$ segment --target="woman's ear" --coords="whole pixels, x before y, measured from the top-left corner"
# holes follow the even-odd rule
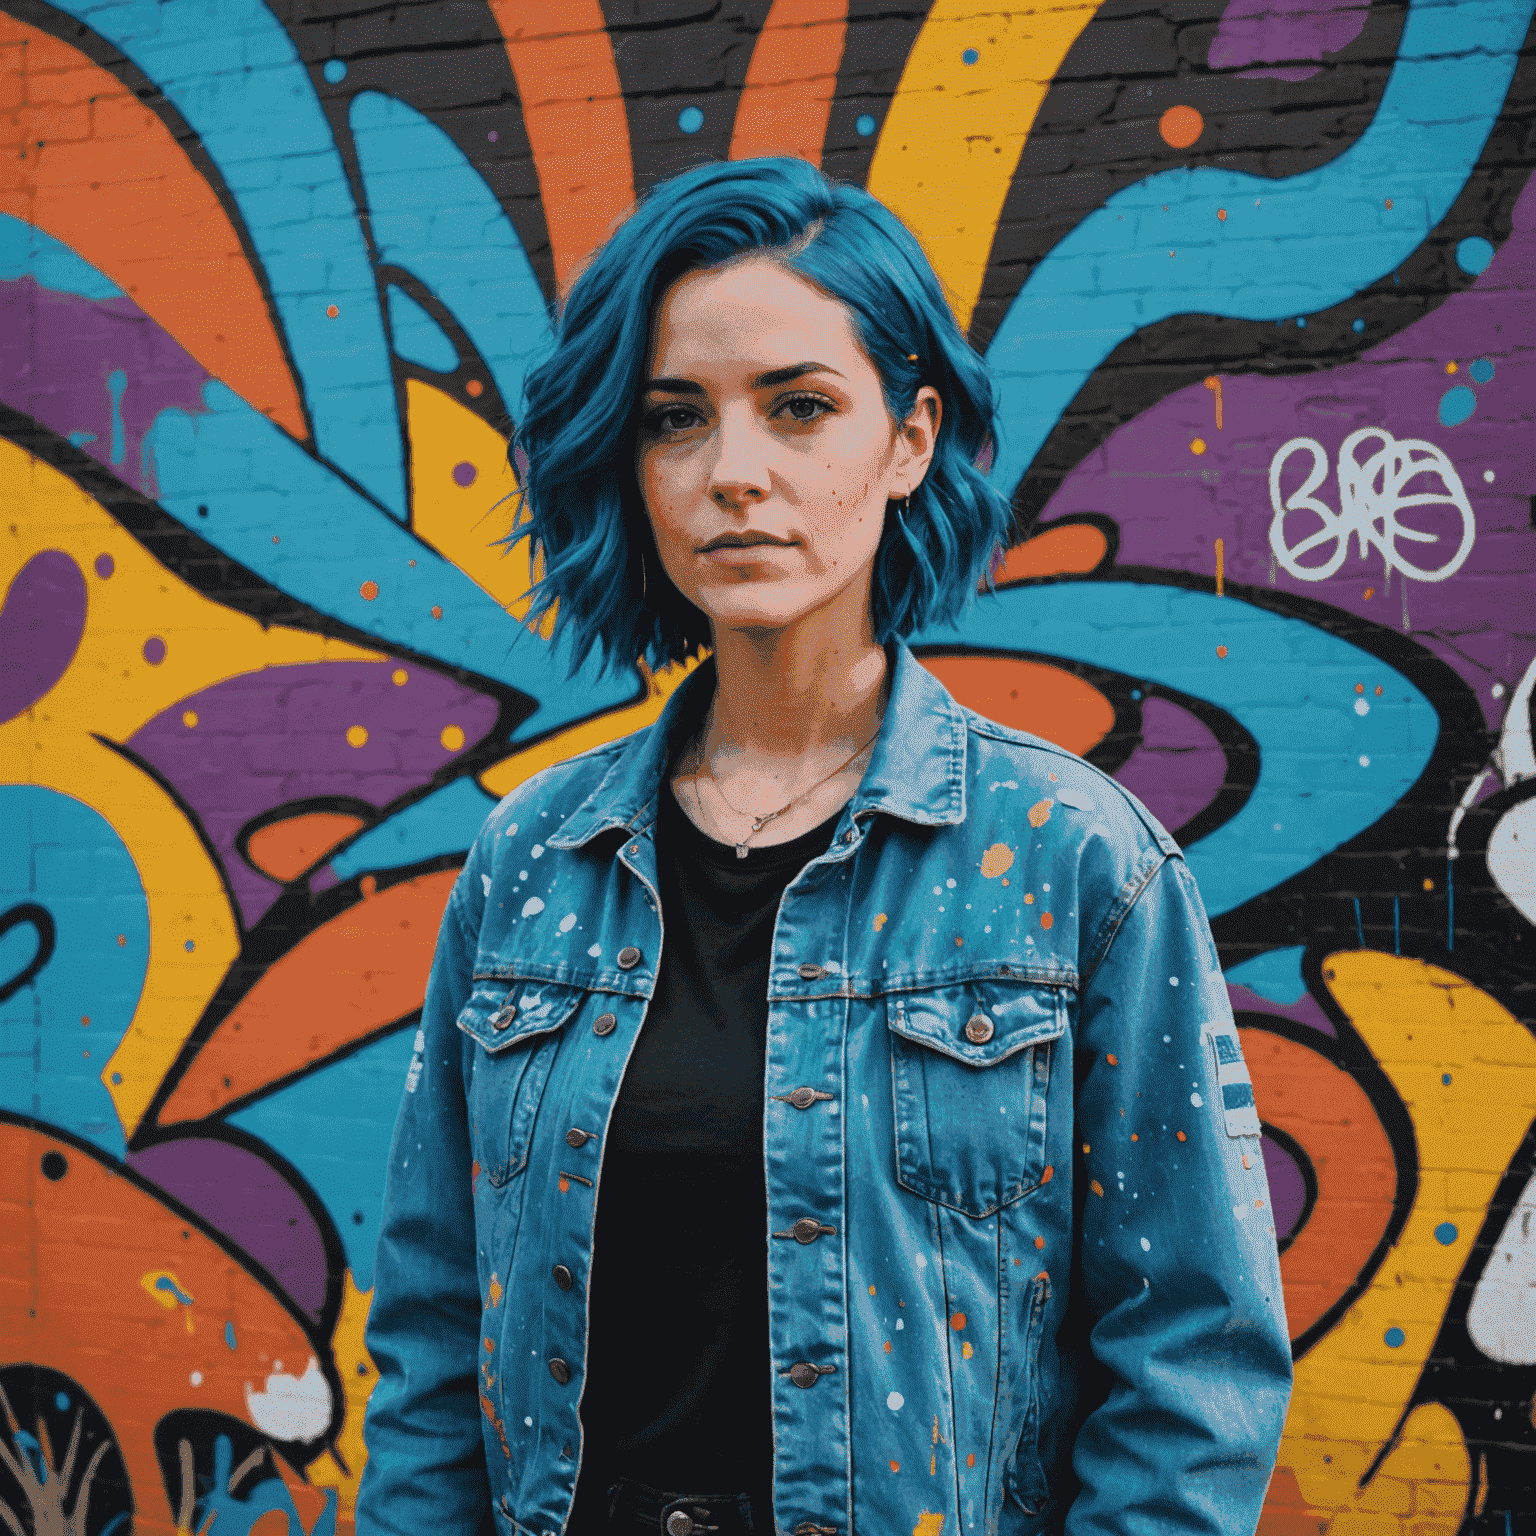
[[[894,496],[910,496],[923,481],[931,463],[942,418],[942,399],[932,386],[923,385],[917,393],[912,411],[898,429],[895,448],[896,456],[894,466]]]

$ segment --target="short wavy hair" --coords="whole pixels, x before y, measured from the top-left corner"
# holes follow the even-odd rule
[[[668,285],[686,273],[756,256],[775,260],[843,304],[880,379],[892,421],[905,422],[924,383],[936,389],[944,407],[932,463],[902,516],[890,502],[873,572],[871,607],[876,639],[903,637],[963,610],[1001,549],[1011,509],[977,464],[994,435],[995,395],[987,368],[960,330],[930,263],[913,235],[881,202],[860,188],[830,183],[814,166],[792,158],[763,158],[700,166],[655,187],[602,247],[574,284],[556,328],[554,352],[530,374],[511,452],[521,473],[522,511],[508,543],[531,536],[535,574],[529,623],[549,617],[570,628],[574,667],[599,645],[605,667],[631,666],[640,657],[654,668],[683,657],[710,637],[708,619],[664,576],[633,467],[652,316]]]

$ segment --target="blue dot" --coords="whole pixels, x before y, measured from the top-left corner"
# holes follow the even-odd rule
[[[855,122],[855,129],[860,136],[867,137],[874,133],[877,125],[874,117],[867,113],[859,115]]]
[[[1435,1228],[1435,1238],[1443,1246],[1448,1246],[1455,1242],[1459,1234],[1456,1225],[1448,1221],[1440,1224]]]
[[[346,77],[348,67],[346,63],[339,59],[331,59],[326,62],[322,71],[325,80],[331,84],[338,84]]]
[[[1441,425],[1451,427],[1461,424],[1470,418],[1475,410],[1477,402],[1474,392],[1466,386],[1454,386],[1441,397],[1438,409],[1438,419]]]
[[[1142,691],[1138,689],[1133,689],[1131,692],[1131,699],[1139,701],[1142,697]]]
[[[1473,275],[1482,273],[1489,265],[1494,255],[1494,246],[1484,237],[1468,237],[1459,242],[1456,248],[1456,261],[1463,271]]]
[[[1495,365],[1490,359],[1480,358],[1470,363],[1469,372],[1473,380],[1479,383],[1486,383],[1492,380],[1495,374]]]
[[[111,1081],[114,1086],[121,1085],[123,1080],[121,1072],[115,1070],[111,1075]]]
[[[67,1394],[61,1391],[56,1394],[55,1400],[55,1406],[58,1411],[63,1412],[67,1411],[71,1405],[71,1401]]]
[[[678,114],[677,123],[680,130],[685,133],[692,134],[700,130],[704,122],[704,114],[701,108],[694,106],[689,106],[682,109]]]
[[[237,1347],[237,1342],[233,1322],[231,1321],[226,1321],[224,1336],[227,1347],[233,1352]]]
[[[1387,1330],[1384,1336],[1384,1341],[1388,1347],[1395,1349],[1401,1347],[1405,1341],[1405,1335],[1402,1329],[1393,1326]]]
[[[962,62],[968,66],[976,64],[979,60],[979,52],[974,48],[966,48],[962,54]]]
[[[1305,329],[1308,323],[1306,317],[1302,316],[1303,317],[1298,317],[1296,323],[1298,328]]]
[[[1442,1085],[1449,1086],[1452,1081],[1452,1076],[1448,1073],[1444,1073],[1442,1076]]]
[[[1358,317],[1352,321],[1352,330],[1357,334],[1362,333],[1365,329],[1365,321]]]
[[[190,939],[185,941],[184,948],[186,952],[190,953],[194,951],[195,947],[195,941]]]

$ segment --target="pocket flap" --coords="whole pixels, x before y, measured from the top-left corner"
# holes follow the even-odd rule
[[[888,999],[888,1022],[891,1032],[973,1067],[991,1067],[1025,1048],[1062,1037],[1067,1025],[1067,994],[1063,988],[982,978],[953,986],[893,994]]]
[[[456,1022],[459,1029],[477,1041],[488,1053],[495,1054],[520,1042],[561,1028],[575,1011],[587,993],[580,987],[538,980],[512,980],[493,978],[476,978],[471,996]]]

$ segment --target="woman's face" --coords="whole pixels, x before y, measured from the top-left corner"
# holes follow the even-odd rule
[[[888,502],[915,491],[931,459],[941,411],[936,391],[924,385],[909,422],[896,425],[886,409],[879,378],[841,304],[772,260],[749,259],[726,268],[691,272],[668,287],[656,312],[637,443],[637,475],[663,566],[674,584],[721,629],[780,630],[819,612],[844,607],[868,630],[871,573]]]

